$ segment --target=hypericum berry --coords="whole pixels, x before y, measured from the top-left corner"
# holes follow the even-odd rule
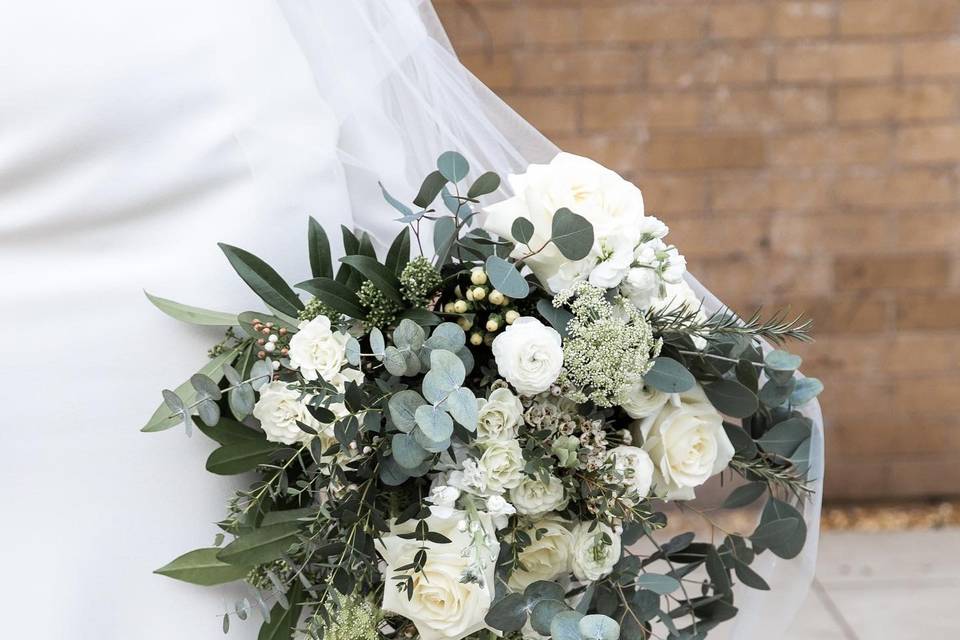
[[[473,301],[477,298],[475,298],[474,290],[469,288],[466,292],[465,297],[467,301]]]
[[[490,332],[497,332],[500,328],[500,315],[492,314],[488,319],[485,326],[486,330]]]
[[[477,287],[472,290],[473,294],[473,300],[477,301],[481,301],[485,299],[487,294],[486,290],[482,287]]]
[[[508,310],[505,315],[505,320],[508,325],[513,324],[521,315],[515,310]]]
[[[465,317],[461,317],[457,319],[457,323],[464,332],[469,331],[473,326],[473,321],[470,319]]]
[[[479,332],[473,332],[470,337],[470,343],[475,346],[478,346],[482,344],[484,340],[484,336]]]
[[[487,283],[488,278],[485,272],[482,267],[475,267],[471,272],[470,278],[473,285],[483,285]]]
[[[496,305],[501,305],[505,303],[506,297],[499,290],[495,289],[490,292],[489,297],[489,303]]]
[[[459,300],[454,303],[454,312],[457,313],[462,314],[467,312],[469,308],[467,302],[463,300]]]
[[[455,305],[453,302],[449,302],[444,304],[443,309],[444,313],[451,314],[455,313]]]

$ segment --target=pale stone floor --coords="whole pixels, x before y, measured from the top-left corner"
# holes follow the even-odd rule
[[[960,528],[871,533],[861,532],[824,532],[821,542],[817,581],[786,640],[944,640],[960,638]]]

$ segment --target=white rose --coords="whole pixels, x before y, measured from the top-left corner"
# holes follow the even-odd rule
[[[457,640],[486,628],[484,618],[493,600],[495,559],[499,552],[499,545],[494,541],[480,551],[483,564],[481,575],[477,575],[475,547],[468,550],[475,539],[473,533],[460,530],[456,524],[468,517],[463,511],[455,511],[446,519],[434,515],[427,519],[428,528],[447,537],[451,542],[443,544],[404,539],[398,535],[411,532],[416,523],[412,521],[398,527],[391,527],[391,533],[377,541],[377,547],[385,562],[383,609],[408,618],[415,625],[422,640]],[[427,561],[422,572],[413,574],[395,569],[413,562],[421,543],[428,547]],[[393,578],[409,575],[413,578],[413,595],[409,598],[406,590],[398,590],[396,585],[404,583]],[[488,518],[481,515],[481,523],[490,540],[495,540]],[[464,577],[469,575],[475,578],[464,582]]]
[[[329,382],[346,363],[345,348],[348,336],[339,332],[332,331],[329,318],[321,315],[310,321],[300,323],[298,332],[291,337],[289,348],[289,359],[292,368],[299,369],[304,378],[311,381],[320,378]]]
[[[670,398],[670,394],[666,393],[645,385],[641,377],[635,381],[621,393],[618,399],[619,404],[631,418],[640,419],[653,415],[660,411]]]
[[[311,397],[301,398],[301,392],[288,388],[288,382],[273,381],[261,387],[260,397],[253,410],[253,416],[259,420],[268,440],[288,445],[309,442],[314,436],[300,429],[296,422],[301,422],[317,430],[321,426],[308,411],[306,403]]]
[[[547,390],[557,379],[563,366],[563,353],[560,334],[552,328],[544,325],[534,317],[520,317],[495,338],[492,344],[492,350],[500,375],[512,385],[519,393],[532,396]]]
[[[523,549],[519,556],[519,560],[523,568],[518,567],[513,570],[508,581],[509,588],[515,592],[521,592],[534,582],[542,580],[551,581],[569,573],[573,536],[564,522],[558,518],[543,518],[533,523],[526,533],[531,538],[531,544]],[[536,537],[538,530],[542,530],[540,537]]]
[[[519,485],[524,478],[523,471],[525,464],[518,440],[509,440],[507,441],[494,441],[488,444],[486,449],[477,463],[478,469],[484,478],[486,489],[489,493],[498,494]]]
[[[508,179],[516,196],[486,208],[487,217],[482,227],[504,238],[512,238],[511,229],[514,219],[524,216],[534,224],[535,232],[528,245],[536,251],[550,240],[553,217],[557,210],[565,207],[586,218],[593,226],[596,240],[626,235],[632,236],[635,245],[639,237],[638,221],[644,217],[643,197],[639,189],[612,171],[589,159],[566,153],[560,153],[547,165],[530,165],[525,174],[511,175]],[[562,266],[570,262],[551,244],[526,261],[542,283],[547,284]],[[519,242],[514,252],[514,258],[526,255],[530,250]]]
[[[529,516],[540,516],[547,513],[564,509],[568,502],[562,481],[554,476],[550,476],[548,482],[544,483],[539,477],[526,477],[515,487],[510,490],[510,497],[518,513]]]
[[[614,469],[621,477],[625,486],[630,490],[636,492],[640,498],[646,497],[649,493],[653,483],[654,473],[654,465],[648,453],[637,447],[622,445],[608,451],[607,458],[613,461]]]
[[[575,576],[582,582],[590,582],[598,580],[611,573],[615,564],[619,561],[622,549],[621,537],[607,525],[597,522],[581,522],[574,528],[572,545],[571,568]]]
[[[702,389],[698,386],[692,390],[678,395],[676,401],[669,403],[658,413],[644,419],[636,427],[643,439],[643,449],[648,452],[655,466],[654,482],[657,493],[668,499],[685,500],[694,498],[694,488],[703,484],[712,476],[721,472],[726,468],[734,454],[734,449],[724,430],[722,416],[710,403]]]
[[[515,439],[518,435],[518,427],[523,424],[523,406],[519,399],[506,388],[498,388],[492,392],[488,399],[480,402],[476,439],[478,443],[482,444],[490,441]]]

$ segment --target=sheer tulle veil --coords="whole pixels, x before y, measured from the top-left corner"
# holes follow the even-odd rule
[[[319,91],[341,121],[340,152],[356,225],[368,231],[380,242],[388,241],[400,229],[382,200],[376,183],[381,180],[394,194],[415,194],[421,179],[434,168],[435,159],[443,150],[456,149],[467,157],[473,168],[506,174],[523,170],[529,163],[548,162],[559,150],[461,66],[429,0],[279,0],[280,7],[315,77]],[[780,637],[802,604],[812,579],[817,549],[823,469],[823,428],[819,405],[810,402],[806,412],[816,425],[810,455],[815,494],[807,501],[804,514],[810,531],[805,551],[790,562],[763,553],[754,566],[772,585],[769,593],[744,588],[736,595],[741,614],[718,635],[744,640]],[[710,312],[721,307],[721,302],[692,277],[688,278]],[[253,156],[251,165],[269,167],[271,158]],[[674,238],[682,250],[683,238]]]

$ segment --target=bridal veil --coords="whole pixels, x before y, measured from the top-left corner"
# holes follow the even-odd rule
[[[346,170],[355,222],[381,242],[389,241],[399,228],[391,212],[379,198],[378,180],[396,194],[414,195],[423,176],[433,169],[436,156],[444,150],[454,149],[465,155],[473,167],[505,174],[523,170],[529,163],[547,162],[559,150],[461,66],[429,0],[280,0],[281,8],[318,84],[341,122],[340,155]],[[804,512],[810,534],[802,554],[789,562],[764,553],[754,566],[771,585],[771,591],[738,590],[735,601],[742,613],[719,634],[740,640],[780,637],[801,606],[813,578],[817,550],[823,471],[823,425],[818,404],[811,402],[805,410],[815,425],[810,455],[814,494],[806,502]],[[687,276],[709,312],[722,308],[722,303],[694,279]],[[253,164],[269,165],[271,157],[252,158]]]

